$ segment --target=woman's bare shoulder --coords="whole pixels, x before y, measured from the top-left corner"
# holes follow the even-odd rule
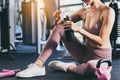
[[[110,14],[114,14],[114,11],[111,7],[107,6],[103,6],[102,9],[102,13],[107,15]]]
[[[82,16],[84,16],[87,10],[88,9],[84,7],[80,9],[76,12],[78,13]]]

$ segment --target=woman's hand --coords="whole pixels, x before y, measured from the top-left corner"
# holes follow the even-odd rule
[[[54,24],[56,25],[60,20],[61,19],[60,14],[61,16],[61,11],[59,10],[57,10],[53,12],[53,15],[55,22]]]
[[[80,30],[81,28],[71,21],[64,21],[63,25],[65,30],[73,30],[75,32],[80,32]]]

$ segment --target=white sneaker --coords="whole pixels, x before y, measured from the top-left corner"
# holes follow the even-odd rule
[[[68,67],[71,66],[77,66],[75,62],[67,63],[59,61],[52,61],[47,65],[51,68],[57,70],[59,70],[67,72]]]
[[[45,67],[39,68],[41,67],[36,66],[38,65],[34,63],[29,65],[28,64],[28,68],[22,71],[17,73],[16,76],[16,77],[27,78],[38,76],[44,76],[46,74],[45,69]]]

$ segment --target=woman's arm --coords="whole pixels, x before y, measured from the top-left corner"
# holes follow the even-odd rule
[[[102,28],[101,26],[100,34],[99,35],[95,35],[88,32],[81,28],[78,32],[80,33],[88,39],[96,43],[97,46],[97,43],[100,47],[101,46],[107,42],[108,41],[109,41],[110,34],[112,29],[115,18],[115,14],[113,9],[111,8],[106,7],[103,11],[102,14]]]
[[[85,17],[86,8],[82,8],[80,9],[71,15],[70,16],[70,17],[74,23],[84,19]]]
[[[74,21],[74,23],[84,19],[85,17],[86,8],[82,8],[80,9],[68,17],[70,17],[72,21],[73,23]],[[54,20],[54,25],[61,24],[65,23],[64,22],[64,20],[61,20],[60,15],[61,15],[61,11],[58,10],[53,13],[54,18],[55,22]]]

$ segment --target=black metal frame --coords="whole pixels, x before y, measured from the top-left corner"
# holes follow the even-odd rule
[[[9,20],[9,0],[2,0],[0,4],[0,9],[1,7],[0,14],[0,26],[1,32],[0,30],[1,34],[1,48],[0,53],[7,53],[13,60],[14,58],[11,54],[10,49],[10,45],[14,50],[14,46],[13,48],[12,44],[10,44],[10,36],[9,29],[10,31]]]

